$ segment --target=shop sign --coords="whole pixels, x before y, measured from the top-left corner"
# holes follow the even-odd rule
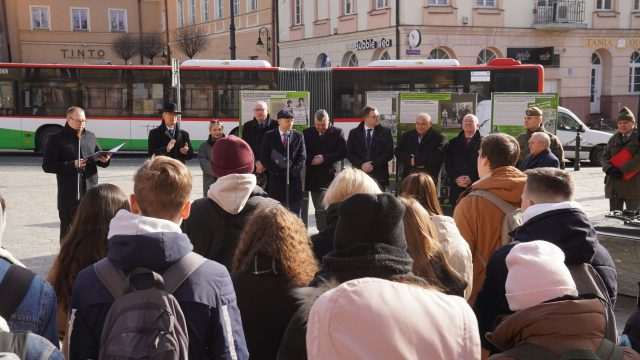
[[[543,48],[507,48],[507,57],[512,58],[518,60],[523,64],[533,64],[548,65],[552,65],[554,51],[554,47],[545,47]]]
[[[68,59],[104,59],[106,54],[105,50],[101,49],[92,49],[88,48],[78,49],[61,48],[59,49],[62,53],[63,58]]]
[[[373,39],[368,39],[360,40],[355,42],[355,49],[358,50],[364,50],[380,48],[384,48],[391,47],[392,45],[392,40],[390,39],[382,38],[378,41],[377,41]]]

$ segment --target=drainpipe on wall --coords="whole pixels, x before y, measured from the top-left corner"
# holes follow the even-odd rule
[[[273,42],[272,51],[271,55],[273,59],[272,65],[278,67],[280,62],[280,57],[278,44],[279,34],[279,29],[278,6],[278,0],[272,0],[272,34],[271,38]]]
[[[396,33],[396,37],[395,41],[396,47],[396,60],[400,60],[400,31],[399,27],[400,21],[400,0],[396,0],[396,6],[395,4],[396,12],[396,19],[395,23]]]
[[[141,0],[138,0],[138,11],[139,31],[139,43],[140,63],[141,65],[144,64],[144,59],[143,50],[142,52],[143,45],[142,40],[143,42],[142,31],[142,25],[141,4]]]
[[[4,34],[7,50],[8,62],[12,62],[11,49],[9,35],[9,27],[7,21],[7,11],[6,2],[2,0],[2,8],[4,27],[3,31],[5,35]]]
[[[171,65],[171,50],[169,44],[170,39],[169,34],[169,26],[168,21],[169,23],[168,10],[168,0],[164,0],[165,10],[165,25],[166,43],[166,47],[167,51],[166,56],[167,65]]]

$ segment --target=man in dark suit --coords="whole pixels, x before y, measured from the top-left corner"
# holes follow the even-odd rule
[[[446,137],[432,128],[432,121],[430,115],[426,113],[421,113],[416,116],[416,129],[404,133],[395,150],[396,157],[402,165],[402,176],[403,178],[412,173],[421,172],[425,172],[429,174],[437,184],[444,159],[447,143]]]
[[[445,166],[450,187],[449,192],[449,199],[453,212],[459,195],[474,182],[479,179],[477,164],[478,152],[482,137],[479,131],[479,123],[477,117],[472,114],[468,114],[463,118],[462,129],[458,135],[450,141],[447,149],[446,156]]]
[[[67,122],[61,131],[51,136],[44,150],[42,167],[45,172],[56,174],[58,191],[57,200],[60,222],[60,241],[65,236],[72,221],[79,203],[78,192],[82,195],[90,188],[98,185],[98,177],[97,166],[106,167],[110,164],[110,154],[95,158],[90,156],[101,150],[93,133],[85,129],[86,119],[84,110],[79,107],[72,107],[67,110]],[[80,146],[80,160],[78,160],[78,146]],[[80,189],[78,189],[78,177],[80,177]]]
[[[292,112],[285,109],[277,113],[278,128],[265,133],[261,146],[260,155],[261,161],[268,175],[267,190],[268,196],[286,205],[291,211],[300,216],[302,193],[301,171],[305,165],[306,153],[303,134],[293,129],[294,117]],[[287,174],[290,184],[287,186]]]
[[[560,164],[558,158],[550,151],[551,139],[545,132],[534,132],[528,142],[529,154],[525,156],[519,167],[521,171],[544,167],[560,168]]]
[[[342,129],[333,127],[329,121],[329,115],[324,109],[320,109],[315,113],[314,120],[314,127],[310,127],[303,130],[307,158],[306,163],[305,190],[310,192],[315,210],[316,225],[319,231],[326,227],[326,210],[322,202],[327,189],[337,173],[341,171],[341,161],[346,157],[346,142],[343,134]]]
[[[362,111],[363,121],[354,129],[349,132],[347,143],[347,157],[352,166],[363,171],[376,180],[379,185],[383,189],[389,185],[389,178],[388,163],[393,157],[393,138],[390,129],[379,124],[379,114],[376,108],[371,106],[366,106]]]
[[[162,115],[162,122],[160,126],[151,130],[148,136],[148,152],[149,156],[158,155],[170,157],[180,161],[183,163],[193,158],[194,152],[190,142],[189,135],[185,130],[180,129],[178,122],[178,116],[182,113],[179,112],[176,103],[164,103],[164,107],[159,111]]]
[[[260,160],[260,152],[263,139],[266,132],[278,128],[278,122],[270,118],[270,114],[268,112],[268,106],[266,102],[262,101],[257,101],[253,107],[253,111],[254,115],[253,119],[244,124],[242,130],[242,139],[248,143],[254,153],[255,161],[255,171],[257,178],[257,186],[266,187],[266,177],[265,168]]]

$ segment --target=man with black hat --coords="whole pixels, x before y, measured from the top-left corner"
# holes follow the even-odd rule
[[[267,192],[271,198],[275,199],[286,205],[291,211],[300,216],[302,193],[301,171],[305,165],[306,155],[305,143],[302,133],[293,130],[294,116],[290,110],[284,109],[277,113],[278,128],[265,133],[260,152],[260,160],[266,169],[268,175]],[[287,186],[287,174],[290,178]]]
[[[178,121],[178,117],[181,113],[175,103],[164,103],[164,107],[159,111],[162,115],[163,120],[160,126],[151,130],[148,137],[148,156],[159,155],[171,157],[184,163],[188,160],[192,159],[194,155],[193,149],[191,145],[188,132],[181,130]]]
[[[616,210],[623,210],[625,203],[627,210],[636,210],[640,209],[640,176],[637,171],[640,170],[640,156],[639,137],[635,117],[629,108],[623,107],[619,112],[617,116],[617,122],[618,130],[610,139],[603,154],[602,169],[606,173],[605,182],[605,195],[609,200],[611,211]]]
[[[520,157],[518,163],[522,162],[525,156],[529,154],[528,144],[532,134],[536,132],[544,132],[549,136],[551,141],[550,146],[550,150],[557,158],[560,164],[561,169],[565,169],[564,158],[564,153],[562,144],[558,137],[554,134],[545,130],[542,117],[543,113],[542,110],[534,106],[525,110],[524,125],[527,131],[517,136],[517,140],[520,147]]]

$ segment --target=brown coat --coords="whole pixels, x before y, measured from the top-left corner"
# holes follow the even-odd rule
[[[487,333],[487,339],[504,351],[508,350],[523,342],[535,344],[551,351],[558,355],[570,349],[582,348],[596,351],[604,338],[605,318],[604,310],[598,298],[588,300],[570,300],[539,304],[530,308],[515,313],[505,318],[492,333]],[[624,348],[624,359],[640,359],[640,355],[630,348]],[[497,360],[512,359],[509,355],[497,354],[490,357],[490,360]]]
[[[608,161],[623,149],[626,148],[634,157],[621,167],[622,172],[626,174],[640,169],[640,149],[638,129],[634,128],[626,142],[624,142],[621,133],[617,132],[611,137],[603,154],[602,168],[605,173],[612,166]],[[608,175],[605,178],[605,194],[606,198],[640,199],[640,173],[627,180],[614,178]]]
[[[462,236],[469,244],[473,257],[473,270],[474,274],[473,289],[469,302],[472,306],[478,293],[482,286],[485,276],[485,267],[483,263],[487,263],[491,253],[501,246],[501,223],[505,214],[488,200],[478,196],[466,196],[469,192],[477,189],[488,190],[508,202],[519,207],[526,179],[526,175],[516,168],[511,166],[494,169],[490,176],[479,180],[463,193],[455,209],[454,219]]]

